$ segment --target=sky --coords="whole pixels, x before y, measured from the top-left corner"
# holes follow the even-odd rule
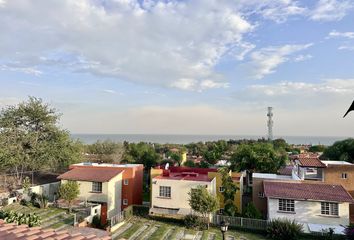
[[[282,136],[354,136],[354,112],[343,119],[344,114],[354,98],[354,2],[349,0],[135,0],[0,0],[0,107],[16,104],[32,96],[38,97],[49,103],[62,114],[60,125],[73,133],[150,134],[215,134],[238,135],[263,135],[267,134],[266,115],[268,105],[274,108],[274,135]]]

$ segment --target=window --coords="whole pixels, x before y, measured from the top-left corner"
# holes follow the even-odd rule
[[[342,173],[341,176],[342,179],[347,179],[347,173]]]
[[[321,203],[321,214],[324,215],[338,216],[338,203],[322,202]]]
[[[219,209],[219,214],[223,215],[224,213],[224,209]]]
[[[159,195],[160,197],[171,198],[171,187],[167,186],[160,186],[159,193]]]
[[[219,192],[224,192],[224,187],[219,187]]]
[[[123,183],[124,185],[128,185],[129,184],[129,180],[128,179],[124,179]]]
[[[288,212],[295,212],[295,205],[294,200],[286,199],[279,199],[279,211]]]
[[[128,205],[128,199],[123,199],[123,205]]]
[[[92,192],[102,192],[102,183],[100,182],[92,182]]]
[[[264,198],[264,193],[263,192],[259,192],[258,195],[259,198]]]

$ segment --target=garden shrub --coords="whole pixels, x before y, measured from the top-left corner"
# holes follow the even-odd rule
[[[352,225],[348,226],[345,230],[345,234],[348,240],[354,240],[354,225]]]
[[[302,232],[302,224],[300,224],[294,221],[295,220],[292,221],[288,219],[276,219],[271,221],[267,229],[267,237],[274,240],[294,240],[298,239]]]
[[[205,228],[205,224],[199,216],[191,214],[184,216],[184,225],[188,228],[194,229],[196,230],[200,230]]]
[[[101,228],[101,220],[99,216],[97,215],[95,215],[92,220],[92,221],[91,225],[96,228]]]
[[[41,220],[39,216],[37,214],[33,213],[23,214],[25,213],[19,213],[12,211],[7,212],[1,211],[0,212],[0,219],[2,219],[7,223],[15,223],[19,225],[23,224],[27,224],[29,227],[38,226],[41,224]]]
[[[259,210],[255,207],[253,203],[248,203],[246,207],[243,209],[243,213],[242,214],[244,218],[262,219],[262,215]]]
[[[27,206],[29,205],[28,201],[24,200],[26,199],[21,199],[20,204],[20,205]]]

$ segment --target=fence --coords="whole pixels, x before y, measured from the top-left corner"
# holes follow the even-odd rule
[[[112,227],[121,222],[125,219],[124,212],[123,210],[122,212],[120,212],[114,216],[110,218],[110,223],[111,227]]]
[[[266,230],[268,225],[268,221],[266,220],[258,219],[254,219],[238,217],[234,217],[219,215],[213,215],[212,219],[212,223],[216,225],[220,225],[221,222],[224,221],[229,223],[229,226],[236,227],[251,229],[260,230]]]

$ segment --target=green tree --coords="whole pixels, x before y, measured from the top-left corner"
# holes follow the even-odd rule
[[[195,167],[196,166],[194,162],[195,161],[189,160],[186,161],[186,163],[185,161],[183,165],[187,167]]]
[[[258,172],[275,173],[278,171],[280,167],[284,165],[287,158],[286,153],[282,151],[280,152],[275,151],[272,144],[266,143],[255,143],[253,144],[243,144],[238,147],[235,152],[231,157],[230,161],[231,165],[231,169],[234,171],[240,171],[247,170],[251,172],[258,171]]]
[[[218,200],[216,196],[214,196],[208,192],[208,190],[203,186],[198,186],[197,188],[193,189],[189,192],[189,204],[192,209],[196,212],[202,215],[205,220],[206,218],[207,224],[207,228],[209,229],[210,222],[209,219],[209,215],[214,212],[219,208]]]
[[[349,138],[344,140],[335,142],[332,146],[330,146],[324,150],[323,155],[321,155],[321,159],[327,159],[334,160],[347,161],[353,163],[354,163],[354,138]]]
[[[68,132],[59,128],[58,124],[59,118],[59,114],[47,104],[40,99],[31,96],[26,102],[22,102],[16,105],[3,108],[0,113],[0,165],[3,171],[15,173],[19,181],[22,182],[22,172],[29,170],[40,170],[44,168],[49,168],[55,170],[60,170],[67,167],[70,164],[80,161],[82,154],[82,146],[79,142],[71,140]]]
[[[324,145],[314,145],[310,147],[309,150],[311,152],[315,152],[313,153],[320,152],[324,152],[326,150],[326,146]]]
[[[78,196],[80,194],[79,185],[76,181],[67,181],[66,183],[62,183],[60,186],[59,191],[60,198],[64,199],[68,205],[69,211],[71,214],[72,208],[72,204],[73,202]]]
[[[141,142],[137,144],[135,143],[131,143],[125,144],[125,153],[123,157],[123,160],[127,162],[139,163],[144,165],[146,171],[149,171],[150,168],[154,166],[161,160],[161,156],[157,153],[156,152],[153,146],[153,145],[142,142]]]
[[[222,177],[222,186],[224,190],[222,193],[224,198],[224,211],[225,215],[234,216],[237,214],[237,208],[234,203],[235,197],[236,191],[237,193],[238,188],[234,183],[229,173],[230,170],[227,168],[221,168],[218,170]]]

